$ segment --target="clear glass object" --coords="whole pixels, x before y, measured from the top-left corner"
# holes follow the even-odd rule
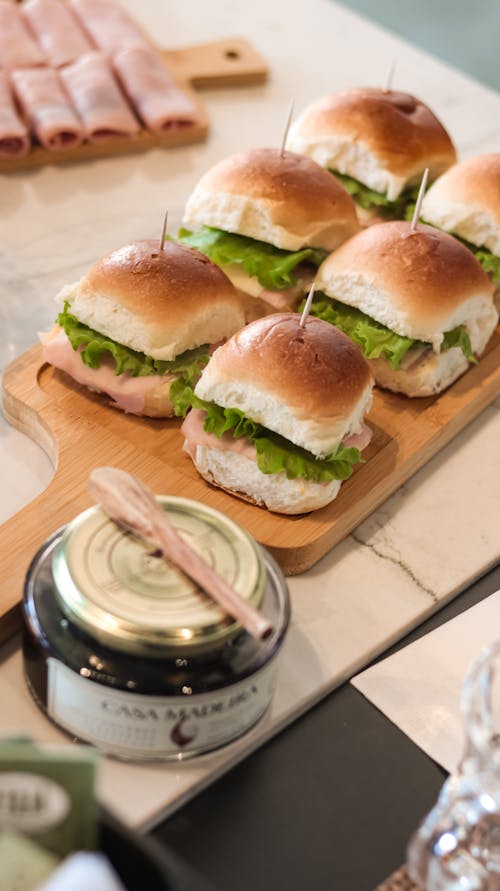
[[[500,891],[500,733],[496,728],[495,709],[498,715],[499,707],[495,705],[494,680],[500,666],[500,640],[486,648],[472,665],[464,681],[461,698],[461,707],[465,728],[466,743],[463,757],[455,773],[445,782],[435,806],[425,819],[411,840],[408,851],[408,864],[411,878],[427,891]]]

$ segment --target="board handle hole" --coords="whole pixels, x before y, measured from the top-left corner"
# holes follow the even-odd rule
[[[232,60],[236,60],[240,58],[240,54],[237,50],[231,49],[229,49],[225,51],[225,58]]]

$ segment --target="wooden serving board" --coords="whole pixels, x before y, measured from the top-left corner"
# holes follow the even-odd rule
[[[0,159],[0,173],[14,172],[52,164],[83,161],[101,157],[114,156],[145,151],[150,149],[199,142],[206,138],[209,130],[209,120],[206,111],[197,94],[196,89],[253,85],[263,83],[267,80],[269,72],[267,63],[245,38],[235,37],[173,50],[158,49],[171,76],[196,105],[197,118],[194,124],[158,134],[142,129],[137,136],[125,139],[113,139],[96,143],[86,143],[66,150],[50,151],[35,143],[26,157],[10,160]]]
[[[375,433],[364,455],[365,461],[342,486],[339,495],[329,506],[310,514],[291,517],[274,514],[209,486],[196,472],[189,457],[183,451],[179,420],[148,419],[127,415],[111,407],[104,398],[85,389],[42,360],[41,345],[34,346],[10,364],[3,374],[3,409],[7,421],[41,445],[55,465],[55,476],[45,491],[0,527],[0,643],[19,627],[18,607],[28,564],[46,537],[92,503],[86,489],[89,470],[104,464],[122,467],[137,475],[157,493],[179,495],[206,502],[243,526],[272,553],[288,576],[300,573],[311,567],[352,530],[500,394],[500,330],[497,330],[479,364],[471,367],[464,376],[440,396],[413,400],[377,389],[368,420]]]

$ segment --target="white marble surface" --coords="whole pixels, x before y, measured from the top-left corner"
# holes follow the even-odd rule
[[[191,1],[189,9],[171,0],[143,0],[142,4],[127,3],[164,46],[174,47],[244,33],[272,64],[269,85],[205,92],[203,97],[212,121],[212,134],[205,144],[0,177],[0,306],[4,335],[0,348],[0,368],[35,341],[37,331],[49,327],[54,315],[52,297],[62,285],[82,274],[97,257],[132,238],[158,236],[166,206],[172,232],[179,225],[184,201],[203,170],[226,154],[250,146],[278,144],[292,97],[298,110],[323,93],[356,84],[382,83],[390,60],[397,60],[395,85],[421,96],[435,109],[452,133],[462,156],[500,148],[500,97],[333,4],[316,0],[253,0],[251,6],[232,0]],[[498,511],[500,499],[499,404],[488,409],[358,529],[308,573],[290,580],[294,622],[284,650],[276,695],[271,710],[260,725],[240,741],[215,754],[177,765],[124,765],[106,758],[101,767],[100,797],[127,822],[145,826],[192,795],[297,716],[492,565],[499,558]],[[0,424],[0,478],[3,494],[0,519],[5,519],[46,486],[52,472],[48,461],[25,437]],[[41,739],[59,739],[59,734],[34,707],[25,689],[17,646],[9,645],[1,652],[0,697],[3,704],[1,731],[26,731]]]

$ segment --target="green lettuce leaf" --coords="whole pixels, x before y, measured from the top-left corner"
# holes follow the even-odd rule
[[[441,345],[441,350],[446,350],[455,347],[459,347],[471,364],[477,364],[477,360],[472,352],[470,338],[466,330],[463,326],[459,326],[445,333],[443,341]]]
[[[220,438],[225,433],[231,433],[234,438],[246,437],[255,445],[257,456],[257,464],[262,473],[269,474],[285,471],[288,480],[300,477],[318,482],[328,482],[335,479],[344,480],[351,476],[354,465],[363,461],[357,448],[346,448],[340,445],[335,454],[320,460],[308,451],[294,444],[247,417],[239,409],[222,407],[212,402],[207,402],[198,398],[191,389],[191,406],[205,411],[204,430]]]
[[[352,475],[354,465],[362,461],[359,450],[355,448],[346,448],[340,445],[336,453],[323,459],[316,458],[313,454],[297,446],[274,433],[270,433],[266,436],[261,435],[254,440],[257,452],[257,463],[260,471],[267,474],[285,471],[287,479],[294,479],[299,477],[318,482],[328,482],[332,480],[346,480]]]
[[[262,286],[270,290],[281,290],[291,287],[298,282],[293,272],[300,263],[307,262],[318,267],[327,256],[327,252],[319,249],[307,248],[295,252],[285,251],[265,242],[210,227],[203,227],[200,231],[193,233],[188,230],[181,228],[178,234],[179,241],[197,249],[206,255],[219,266],[234,264],[241,265],[248,276],[257,278]]]
[[[141,352],[135,351],[110,339],[80,322],[70,311],[70,306],[67,301],[57,319],[57,324],[63,328],[74,350],[80,350],[79,354],[84,364],[93,369],[99,368],[102,361],[109,357],[113,358],[116,376],[127,373],[134,377],[140,377],[152,375],[175,374],[179,376],[170,388],[169,394],[171,398],[174,385],[176,401],[174,405],[175,413],[184,416],[190,404],[183,410],[182,392],[186,386],[194,385],[198,379],[209,358],[207,344],[182,353],[172,360],[158,360]]]
[[[331,323],[343,331],[361,347],[366,358],[378,358],[382,356],[387,359],[395,370],[399,368],[404,357],[410,348],[418,342],[406,337],[402,337],[367,315],[360,310],[337,301],[318,292],[310,310],[311,314]],[[299,312],[304,307],[300,305]]]
[[[220,438],[227,432],[231,432],[233,438],[239,438],[246,437],[252,441],[263,429],[261,425],[245,416],[241,410],[234,408],[223,408],[214,403],[201,400],[193,394],[192,407],[203,409],[206,413],[204,424],[205,431],[213,434]]]
[[[411,347],[431,346],[426,343],[399,335],[360,310],[342,303],[317,291],[317,296],[310,309],[311,314],[332,324],[339,328],[361,347],[366,358],[375,358],[384,357],[394,369],[398,370],[405,355]],[[461,348],[469,362],[476,362],[472,352],[469,335],[463,325],[445,333],[441,349],[445,350],[456,346]],[[302,300],[299,310],[300,312],[306,303]]]
[[[361,207],[368,210],[376,208],[383,216],[389,218],[412,219],[414,209],[419,187],[413,186],[403,191],[397,199],[391,201],[384,194],[371,189],[354,178],[340,173],[334,169],[330,171],[338,178],[346,190]]]

